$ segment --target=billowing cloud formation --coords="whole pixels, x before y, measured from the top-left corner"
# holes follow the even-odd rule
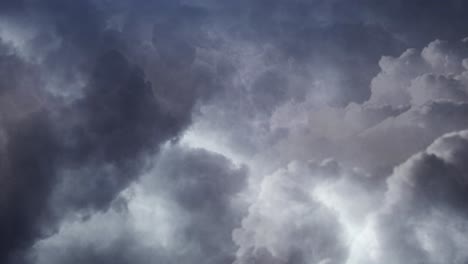
[[[27,245],[29,240],[45,232],[42,228],[55,228],[41,222],[53,223],[55,218],[69,210],[94,209],[106,208],[118,192],[122,190],[135,176],[135,172],[140,165],[138,160],[139,156],[155,150],[160,142],[173,137],[187,121],[174,118],[164,112],[155,102],[150,85],[142,77],[142,73],[130,65],[123,56],[115,52],[107,54],[100,58],[93,76],[85,90],[91,89],[84,96],[69,106],[52,107],[53,111],[61,111],[61,113],[53,113],[43,108],[37,112],[15,120],[6,120],[8,127],[2,131],[5,144],[2,169],[2,191],[5,195],[2,204],[4,214],[1,227],[4,232],[12,235],[2,238],[2,252],[8,252],[10,247],[14,248],[23,244]]]
[[[165,90],[177,89],[178,83],[169,78],[164,82],[152,83],[146,78],[144,69],[135,64],[139,59],[130,51],[138,46],[127,46],[127,41],[119,40],[125,33],[115,33],[106,26],[106,17],[93,2],[57,1],[32,2],[26,1],[20,5],[15,5],[2,17],[1,86],[2,116],[0,129],[1,133],[1,215],[0,262],[22,261],[23,250],[27,250],[38,238],[50,236],[59,225],[62,218],[69,214],[92,214],[94,210],[105,210],[121,191],[137,178],[144,166],[142,158],[156,153],[161,143],[178,137],[181,131],[190,123],[192,108],[200,97],[206,98],[210,92],[200,91],[200,96],[194,92],[186,97],[180,96],[166,103]],[[188,62],[165,70],[167,76],[180,71],[179,78],[183,78],[186,86],[194,88],[198,85],[207,85],[212,77],[195,66],[191,67],[192,55],[182,54],[167,59],[165,64],[188,58]]]
[[[290,164],[288,168],[277,172],[265,178],[260,187],[260,192],[256,201],[249,207],[249,215],[242,221],[242,229],[235,230],[233,234],[234,241],[239,245],[237,263],[342,263],[346,257],[346,246],[342,237],[343,233],[337,219],[329,209],[324,206],[312,195],[317,182],[336,175],[339,171],[338,165],[331,160],[322,164]]]
[[[447,134],[438,139],[423,152],[416,154],[400,165],[396,167],[383,186],[360,171],[347,170],[332,160],[321,164],[311,163],[302,164],[291,163],[286,170],[281,170],[263,180],[257,201],[251,205],[248,217],[243,220],[242,228],[234,232],[234,239],[239,245],[238,258],[237,263],[449,263],[465,263],[468,257],[464,249],[466,242],[466,229],[468,221],[464,204],[467,195],[466,168],[466,155],[468,148],[468,133],[466,130]]]
[[[376,75],[370,84],[371,93],[368,100],[362,103],[351,103],[344,107],[334,106],[322,101],[316,89],[319,84],[309,83],[309,90],[302,91],[295,86],[304,76],[290,69],[280,70],[282,66],[266,64],[264,56],[257,58],[253,61],[242,62],[241,66],[247,68],[259,65],[270,65],[275,70],[246,74],[241,73],[233,77],[229,97],[222,97],[203,105],[196,122],[186,136],[186,140],[199,146],[207,146],[212,149],[231,154],[234,159],[250,163],[256,172],[254,178],[270,174],[295,160],[305,162],[311,159],[320,160],[332,157],[349,167],[360,167],[379,177],[388,175],[394,167],[425,147],[442,134],[466,128],[467,100],[465,57],[468,46],[463,40],[454,43],[436,40],[420,50],[410,49],[397,57],[384,56],[380,62],[381,72]],[[276,90],[277,83],[289,89],[282,93],[257,92],[258,82],[241,79],[245,76],[253,80],[258,79],[264,82],[260,87]],[[272,71],[278,73],[275,78],[267,81]],[[233,93],[239,90],[245,91],[238,97]],[[245,89],[241,80],[251,84]],[[210,139],[216,139],[217,144],[210,144]]]
[[[377,212],[370,215],[367,226],[357,247],[352,253],[351,263],[465,263],[468,257],[464,249],[466,242],[466,229],[468,221],[464,204],[467,195],[466,168],[466,156],[468,148],[468,132],[466,131],[451,133],[438,139],[425,151],[415,155],[396,168],[387,181],[388,187],[383,205]]]
[[[330,0],[176,1],[35,0],[7,1],[0,2],[0,262],[9,264],[50,263],[321,263],[466,263],[468,256],[464,253],[466,216],[464,211],[467,132],[460,132],[468,128],[468,43],[466,39],[466,4],[461,1],[412,1]]]
[[[116,200],[107,212],[94,214],[84,224],[74,217],[66,222],[59,233],[36,244],[34,251],[30,257],[39,263],[136,263],[190,263],[194,261],[212,263],[232,263],[234,256],[235,246],[231,239],[231,232],[240,222],[245,206],[241,201],[238,193],[244,188],[247,174],[246,168],[237,166],[228,161],[225,157],[199,149],[190,149],[179,146],[166,146],[154,166],[141,178],[139,183],[130,187]]]
[[[443,41],[434,41],[421,51],[410,49],[397,58],[383,57],[380,63],[382,71],[372,81],[370,99],[362,104],[351,104],[344,108],[292,103],[285,103],[265,122],[286,130],[285,136],[273,146],[274,153],[258,154],[261,166],[280,167],[275,172],[259,181],[259,192],[243,222],[242,228],[234,232],[234,240],[239,244],[238,263],[259,263],[263,261],[277,263],[400,263],[464,263],[468,259],[463,249],[464,239],[465,214],[462,203],[465,199],[466,149],[466,131],[446,135],[438,139],[444,133],[466,128],[466,95],[468,90],[464,81],[466,71],[463,51],[468,49],[463,41],[453,46]],[[291,169],[291,163],[283,170],[280,165],[294,157],[302,164],[309,158],[324,158],[323,154],[338,157],[345,164],[370,169],[371,174],[337,165],[328,174],[321,170],[310,169],[308,165],[299,165],[303,170]],[[323,249],[324,233],[329,237],[337,239]],[[401,162],[389,177],[379,168],[392,168]],[[324,215],[318,208],[328,208],[328,219]],[[425,152],[413,155],[436,140]],[[308,210],[314,211],[312,219],[307,220]],[[336,228],[330,226],[334,221],[338,223]],[[301,247],[293,248],[297,242]]]

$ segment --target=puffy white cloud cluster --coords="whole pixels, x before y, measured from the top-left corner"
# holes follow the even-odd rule
[[[467,90],[467,71],[468,44],[464,41],[454,43],[436,40],[421,50],[409,49],[398,57],[383,56],[379,63],[380,71],[371,82],[367,102],[352,102],[345,106],[330,105],[329,98],[333,92],[331,81],[337,76],[323,69],[302,67],[291,60],[288,65],[280,62],[273,48],[265,48],[255,52],[255,48],[243,48],[235,55],[241,59],[230,66],[241,69],[226,79],[229,88],[211,102],[202,106],[191,128],[186,134],[186,139],[197,139],[206,138],[215,140],[218,146],[211,146],[220,151],[227,151],[244,161],[252,161],[253,167],[260,168],[259,174],[268,174],[294,160],[325,159],[331,156],[352,167],[361,167],[373,172],[389,172],[391,168],[425,147],[442,134],[467,127],[468,123],[465,117],[468,111]],[[200,147],[208,144],[200,142],[192,142]],[[313,71],[319,72],[319,76],[313,76]]]
[[[279,106],[269,119],[271,131],[282,129],[288,131],[264,152],[255,154],[254,165],[271,172],[258,181],[258,192],[240,229],[234,230],[234,240],[239,246],[237,263],[345,263],[349,264],[400,263],[466,263],[468,256],[465,249],[468,218],[464,203],[467,199],[468,131],[448,133],[468,128],[468,113],[466,77],[468,73],[465,57],[468,47],[465,42],[453,44],[442,41],[434,41],[421,51],[410,49],[397,58],[383,57],[380,63],[381,71],[372,82],[370,99],[362,104],[352,103],[345,107],[319,106],[306,100],[299,103],[291,101]],[[341,164],[334,162],[324,165],[307,162],[310,158],[321,159],[334,156]],[[357,166],[364,169],[348,169]]]
[[[234,240],[239,246],[237,263],[345,263],[349,264],[400,263],[428,263],[432,264],[445,263],[461,264],[466,262],[468,255],[465,249],[468,241],[468,212],[465,205],[468,194],[467,162],[468,158],[468,130],[446,134],[439,138],[425,150],[414,155],[394,169],[393,173],[386,179],[376,179],[358,170],[348,170],[334,161],[302,163],[294,162],[286,168],[264,178],[257,199],[250,207],[248,216],[243,220],[241,228],[234,231]]]
[[[399,57],[383,57],[380,62],[381,71],[371,82],[371,93],[368,100],[360,104],[351,103],[345,107],[321,106],[311,99],[300,102],[292,101],[278,106],[269,121],[271,131],[284,130],[287,135],[279,139],[271,149],[274,154],[268,154],[274,157],[281,157],[286,152],[284,162],[292,159],[313,158],[319,159],[334,157],[345,162],[349,161],[352,166],[359,166],[370,170],[389,169],[425,147],[442,134],[467,127],[466,115],[468,110],[467,97],[468,88],[466,78],[468,74],[464,57],[468,51],[468,43],[462,42],[452,45],[446,42],[437,40],[431,43],[421,51],[411,49],[405,52]]]
[[[236,264],[255,263],[319,263],[324,260],[328,263],[340,263],[344,260],[346,246],[340,236],[341,228],[336,218],[329,209],[321,204],[313,194],[318,180],[324,180],[330,176],[334,177],[334,173],[339,169],[334,162],[327,162],[323,164],[308,164],[292,163],[286,168],[266,177],[260,187],[258,197],[249,209],[249,215],[243,220],[241,228],[234,231],[233,238],[240,247],[237,253],[238,257]]]
[[[242,222],[242,226],[234,231],[233,236],[234,240],[239,246],[236,264],[257,263],[345,263],[348,257],[349,249],[365,220],[366,214],[378,207],[380,199],[377,193],[383,189],[374,184],[374,180],[358,169],[348,170],[333,160],[326,160],[320,163],[310,161],[306,163],[298,162],[293,162],[286,167],[264,178],[258,196],[249,208],[249,214]]]

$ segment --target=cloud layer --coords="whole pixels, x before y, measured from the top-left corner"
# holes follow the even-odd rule
[[[393,1],[295,0],[213,1],[43,0],[0,1],[0,262],[8,264],[91,263],[205,263],[222,264],[272,263],[283,264],[466,263],[466,210],[468,134],[468,45],[465,28],[467,4],[460,1]]]

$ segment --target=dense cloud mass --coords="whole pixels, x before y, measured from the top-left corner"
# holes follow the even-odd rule
[[[241,216],[245,207],[238,197],[240,191],[245,187],[247,172],[245,167],[235,165],[223,156],[203,150],[179,146],[165,146],[157,162],[141,178],[138,183],[132,185],[115,200],[108,211],[96,213],[83,223],[77,218],[70,219],[57,234],[36,244],[32,256],[37,263],[151,263],[155,262],[178,263],[202,262],[209,263],[231,263],[234,257],[235,246],[231,239],[231,230],[240,224]]]
[[[353,252],[350,263],[465,263],[468,256],[465,252],[467,219],[465,204],[467,192],[466,167],[468,136],[468,132],[465,130],[460,132],[449,133],[438,139],[424,151],[413,156],[404,163],[397,167],[387,181],[388,188],[381,208],[369,215],[364,233],[360,238],[359,245]],[[363,249],[366,244],[368,249]]]
[[[0,264],[108,263],[317,264],[392,264],[396,263],[467,264],[468,216],[465,203],[468,198],[468,60],[467,3],[462,1],[372,0],[252,0],[228,1],[116,0],[0,0]]]

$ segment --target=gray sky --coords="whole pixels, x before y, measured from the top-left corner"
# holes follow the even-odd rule
[[[76,264],[80,263],[163,264],[467,264],[468,212],[464,203],[468,198],[468,62],[467,2],[457,0],[390,0],[293,0],[185,1],[153,0],[0,0],[0,264]]]

